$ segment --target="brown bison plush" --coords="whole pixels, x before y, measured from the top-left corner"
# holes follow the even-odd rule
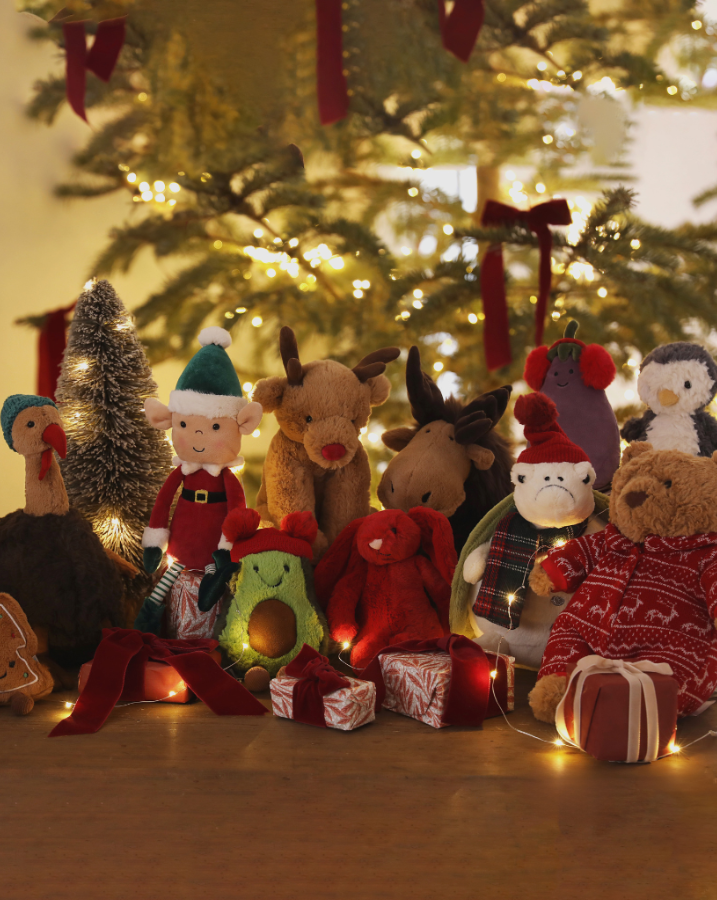
[[[367,425],[372,407],[385,403],[390,393],[390,382],[384,374],[386,363],[398,358],[399,348],[385,348],[369,354],[352,369],[332,360],[318,360],[301,365],[294,331],[285,326],[280,332],[280,350],[287,376],[266,378],[257,384],[252,397],[268,412],[275,412],[280,429],[271,442],[264,465],[262,483],[257,500],[257,508],[263,520],[278,527],[283,517],[293,512],[306,511],[313,513],[320,527],[313,547],[315,558],[320,556],[349,522],[369,514],[370,467],[367,454],[360,441],[360,430]]]

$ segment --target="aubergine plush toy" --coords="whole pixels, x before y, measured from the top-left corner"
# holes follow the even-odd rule
[[[604,390],[614,381],[616,371],[615,365],[609,353],[602,347],[596,344],[587,345],[575,338],[579,324],[573,320],[568,323],[563,337],[549,347],[543,346],[534,349],[528,356],[523,377],[533,390],[542,392],[554,402],[558,410],[560,425],[567,437],[587,454],[596,473],[595,490],[603,490],[609,486],[620,461],[620,436],[616,418]]]

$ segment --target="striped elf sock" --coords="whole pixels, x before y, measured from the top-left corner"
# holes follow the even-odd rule
[[[150,595],[148,600],[159,606],[163,603],[170,592],[179,575],[185,567],[177,561],[174,561],[165,572]]]

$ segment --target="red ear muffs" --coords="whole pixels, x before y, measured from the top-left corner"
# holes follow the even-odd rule
[[[244,540],[252,537],[258,529],[261,521],[259,513],[253,509],[233,509],[226,518],[222,527],[222,532],[226,539],[233,543],[240,540]]]
[[[527,358],[524,370],[523,376],[529,387],[535,391],[539,391],[543,384],[546,376],[550,368],[551,362],[548,358],[548,347],[543,345],[532,350]]]
[[[294,538],[306,541],[311,544],[315,540],[318,530],[318,525],[312,513],[307,511],[290,513],[281,520],[281,531]]]
[[[616,366],[610,354],[601,346],[597,344],[591,344],[584,348],[580,356],[579,365],[582,380],[584,384],[598,390],[605,390],[614,380],[616,373]]]

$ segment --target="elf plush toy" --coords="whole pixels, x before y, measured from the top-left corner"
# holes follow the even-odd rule
[[[473,638],[486,649],[512,655],[520,666],[538,669],[554,621],[569,600],[569,593],[554,591],[550,597],[538,597],[529,587],[528,578],[537,560],[549,550],[585,533],[601,530],[605,525],[593,512],[607,510],[607,499],[593,490],[595,472],[585,452],[569,440],[557,422],[558,414],[554,403],[540,392],[519,397],[515,407],[515,417],[524,427],[524,433],[529,445],[520,455],[511,473],[515,494],[501,503],[478,524],[465,546],[454,578],[451,605],[450,630]]]
[[[158,494],[143,540],[145,569],[149,574],[159,567],[165,550],[172,558],[168,568],[150,597],[146,599],[135,622],[135,628],[157,634],[162,622],[166,597],[170,594],[168,636],[182,638],[211,637],[216,616],[215,608],[202,615],[195,600],[206,569],[215,565],[211,554],[219,548],[223,523],[229,511],[246,506],[242,485],[231,469],[243,462],[239,454],[242,435],[251,433],[261,421],[262,407],[243,398],[238,376],[225,350],[231,343],[231,337],[223,328],[211,327],[203,330],[198,337],[202,348],[190,361],[178,381],[167,407],[153,397],[145,400],[145,415],[156,429],[172,429],[172,442],[177,454],[173,460],[175,468]],[[181,493],[170,521],[172,503],[180,487]]]

